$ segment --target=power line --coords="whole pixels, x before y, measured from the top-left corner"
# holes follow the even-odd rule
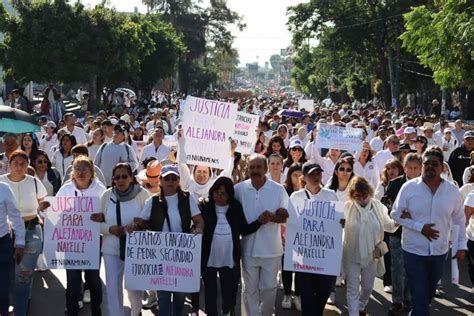
[[[426,77],[431,78],[433,78],[433,76],[426,74],[421,73],[407,69],[401,66],[399,66],[397,67],[405,71],[415,74]]]
[[[349,28],[353,27],[360,26],[373,23],[398,17],[402,16],[406,13],[402,13],[394,15],[393,15],[381,18],[363,22],[348,25],[344,25],[335,27],[335,29],[340,29]]]

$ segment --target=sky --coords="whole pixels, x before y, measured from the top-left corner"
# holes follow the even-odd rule
[[[305,1],[297,0],[228,0],[227,3],[229,8],[243,16],[244,21],[247,27],[241,32],[236,29],[232,28],[232,32],[235,37],[234,46],[239,52],[239,57],[242,67],[247,63],[258,62],[262,67],[266,61],[269,61],[271,55],[280,53],[280,49],[285,48],[291,44],[291,35],[286,26],[286,8]],[[141,0],[111,0],[110,3],[119,11],[133,12],[136,6],[141,13],[146,13],[146,7],[142,5]],[[94,5],[101,2],[98,0],[82,0],[84,4]]]

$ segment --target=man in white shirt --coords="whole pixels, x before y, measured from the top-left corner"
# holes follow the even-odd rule
[[[370,145],[375,152],[379,152],[379,151],[383,150],[383,145],[385,140],[387,136],[387,128],[384,126],[382,126],[378,128],[377,132],[377,136],[371,139],[370,141]]]
[[[449,248],[450,233],[453,225],[459,225],[459,238],[451,241],[458,250],[454,257],[460,261],[464,258],[467,244],[463,203],[459,190],[452,182],[445,180],[441,177],[443,169],[443,155],[439,148],[431,148],[423,154],[422,176],[406,182],[402,187],[395,201],[391,214],[392,218],[403,226],[402,235],[402,245],[405,269],[408,277],[408,283],[412,297],[412,309],[411,316],[430,315],[429,305],[435,294],[437,284],[442,276],[446,258]]]
[[[393,153],[399,151],[400,143],[400,142],[399,138],[395,135],[391,135],[391,136],[387,138],[386,143],[387,141],[387,149],[378,152],[374,157],[374,161],[380,173],[382,173],[382,172],[387,161],[394,158]]]
[[[248,165],[248,172],[250,179],[235,185],[235,197],[242,204],[245,216],[248,223],[252,222],[260,217],[263,212],[270,222],[260,227],[255,233],[243,237],[241,241],[243,290],[241,308],[243,316],[252,316],[256,315],[269,316],[273,314],[277,289],[277,274],[281,267],[281,258],[283,253],[280,224],[286,222],[288,203],[289,198],[283,186],[266,178],[267,164],[265,157],[260,155],[255,155],[250,158]]]
[[[141,154],[140,165],[141,167],[143,160],[149,157],[155,157],[158,161],[166,160],[172,148],[162,143],[165,135],[165,131],[161,126],[157,126],[154,130],[152,135],[153,139],[153,142],[145,146],[144,146],[143,150]]]
[[[137,170],[138,162],[136,154],[132,147],[127,143],[125,141],[125,131],[121,126],[116,126],[114,132],[113,141],[108,143],[103,143],[99,149],[94,159],[94,164],[101,169],[105,178],[107,187],[112,186],[112,180],[113,170],[117,163],[128,163],[133,171]]]
[[[65,123],[66,125],[65,127],[61,129],[72,135],[76,137],[77,144],[86,144],[87,142],[86,134],[84,130],[82,128],[75,126],[76,121],[76,117],[75,114],[71,113],[66,113],[64,116]]]

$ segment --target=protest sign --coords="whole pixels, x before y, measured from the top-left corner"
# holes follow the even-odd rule
[[[299,99],[298,102],[298,108],[299,110],[304,109],[308,112],[312,112],[314,109],[314,100],[310,99]]]
[[[341,226],[340,221],[344,214],[344,202],[323,201],[306,199],[295,199],[291,201],[293,207],[291,207],[289,217],[286,228],[286,238],[284,262],[284,269],[290,271],[339,276],[341,267],[342,251],[342,238],[343,230]]]
[[[331,148],[353,152],[354,151],[360,151],[362,148],[362,129],[356,128],[344,127],[326,124],[320,124],[318,127],[316,146],[318,148]]]
[[[45,212],[44,241],[44,254],[46,258],[47,266],[51,269],[80,269],[84,270],[99,269],[100,255],[100,224],[90,220],[90,214],[99,212],[99,200],[97,197],[58,196],[44,198],[52,205]]]
[[[237,143],[236,151],[245,154],[250,154],[254,152],[254,149],[257,138],[256,130],[259,122],[259,117],[260,116],[243,112],[237,112],[234,128],[235,126],[233,138]]]
[[[184,143],[186,161],[178,161],[181,163],[186,163],[196,165],[202,165],[221,169],[225,169],[229,165],[230,153],[230,145],[229,138],[233,138],[233,133],[238,105],[214,100],[209,100],[192,97],[187,97],[182,120]]]
[[[127,235],[125,266],[125,288],[131,290],[161,290],[165,291],[190,293],[199,292],[200,288],[200,275],[202,235],[198,235],[179,233],[142,231],[137,231]]]

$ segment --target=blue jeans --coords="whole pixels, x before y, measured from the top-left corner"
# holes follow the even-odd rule
[[[24,255],[20,263],[15,266],[15,287],[14,302],[15,316],[26,316],[27,312],[30,295],[33,279],[33,274],[35,270],[37,260],[42,250],[43,242],[42,230],[40,225],[36,224],[37,225],[31,225],[26,229],[25,242],[25,248]]]
[[[11,267],[13,251],[11,236],[8,234],[0,238],[0,278],[1,282],[0,291],[0,316],[8,316],[9,302],[9,295],[11,280]]]
[[[412,296],[412,307],[411,316],[426,316],[430,315],[430,310],[429,306],[435,294],[438,281],[441,279],[444,268],[446,256],[447,254],[432,256],[420,256],[404,251],[404,264],[408,279],[408,283]]]
[[[183,315],[183,310],[185,301],[186,293],[173,292],[161,291],[157,291],[159,311],[159,316],[179,316]],[[170,300],[173,295],[173,301]]]
[[[411,298],[410,291],[408,287],[408,279],[404,268],[403,251],[401,245],[401,239],[398,237],[390,236],[389,243],[390,241],[391,263],[392,287],[392,304],[402,304],[411,305]]]

